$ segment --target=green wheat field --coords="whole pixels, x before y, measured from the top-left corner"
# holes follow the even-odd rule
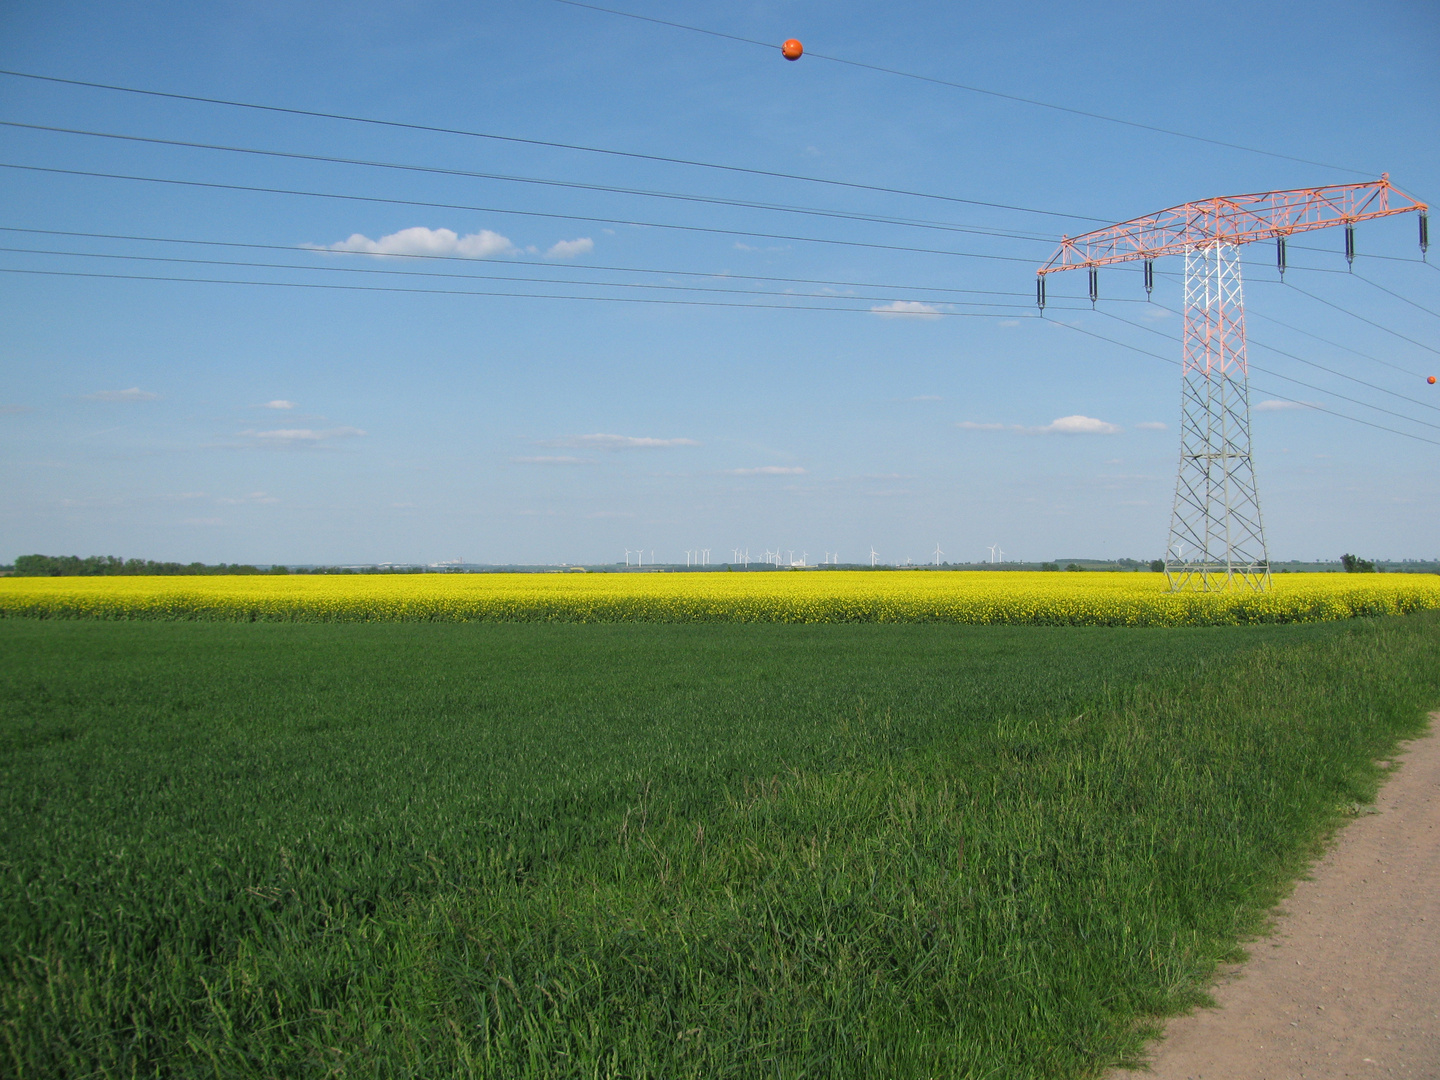
[[[634,1077],[1095,1077],[1110,1063],[1138,1060],[1158,1018],[1199,1003],[1217,963],[1235,957],[1325,838],[1374,795],[1384,759],[1440,704],[1440,612],[1330,623],[1182,628],[897,625],[430,623],[317,624],[0,619],[0,1074],[10,1077]]]

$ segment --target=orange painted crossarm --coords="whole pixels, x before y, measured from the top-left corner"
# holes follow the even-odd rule
[[[1214,198],[1179,206],[1072,238],[1066,237],[1051,259],[1037,271],[1042,275],[1075,268],[1096,267],[1129,261],[1159,258],[1218,241],[1234,245],[1410,212],[1425,212],[1429,207],[1394,188],[1385,173],[1379,181]]]

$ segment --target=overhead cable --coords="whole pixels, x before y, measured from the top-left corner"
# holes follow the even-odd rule
[[[434,175],[479,179],[635,196],[823,217],[1031,241],[1050,244],[1052,237],[967,226],[951,222],[940,222],[782,204],[569,181],[410,164],[281,151],[78,129],[0,120],[0,126],[113,140],[312,162],[349,165]]]
[[[0,267],[0,273],[38,276],[251,286],[261,287],[413,294],[607,302],[676,306],[758,309],[784,311],[827,311],[890,315],[896,317],[994,318],[1001,319],[1038,319],[1036,315],[1017,312],[959,312],[939,310],[920,313],[879,311],[866,307],[827,305],[767,304],[629,296],[582,295],[360,285],[318,282],[289,282],[158,275],[139,275]],[[1077,307],[1058,310],[1082,310]]]
[[[307,265],[250,261],[70,251],[0,246],[0,252],[80,258],[279,270],[473,280],[494,280],[524,282],[540,285],[561,284],[621,289],[716,293],[732,295],[770,296],[862,301],[918,302],[913,299],[900,301],[893,295],[875,296],[813,292],[801,293],[783,290],[739,289],[697,285],[672,285],[637,282],[604,282],[585,279],[525,276],[482,273],[464,273],[371,267]],[[961,306],[1029,309],[1029,303],[1004,303],[993,301],[970,301],[948,300],[926,297],[923,302]]]
[[[1440,350],[1409,337],[1382,324],[1351,311],[1322,297],[1316,296],[1288,281],[1283,283],[1294,291],[1309,298],[1393,335],[1398,338],[1432,353],[1440,355]]]
[[[1333,410],[1314,403],[1301,401],[1251,383],[1252,388],[1267,396],[1343,419],[1433,445],[1440,446],[1440,440],[1435,440]],[[1057,319],[1048,321],[1055,325],[1062,326],[1093,338],[1157,359],[1175,366],[1180,366],[1180,361],[1083,328],[1072,323]]]
[[[1267,350],[1313,368],[1397,398],[1408,403],[1440,411],[1440,406],[1415,399],[1407,395],[1324,365],[1259,340],[1247,333],[1246,344]],[[1177,315],[1183,315],[1180,311],[1158,303],[1156,306]],[[1171,335],[1165,334],[1168,340],[1178,340]]]
[[[1440,424],[1423,420],[1357,399],[1345,394],[1309,383],[1291,376],[1261,366],[1247,360],[1248,367],[1256,371],[1291,382],[1311,390],[1321,393],[1410,422],[1440,430]],[[1101,314],[1136,328],[1155,333],[1171,341],[1181,340],[1156,329],[1124,318],[1111,312],[1100,309]]]
[[[942,86],[1124,126],[1221,147],[1358,175],[1373,176],[1373,171],[1326,163],[1116,117],[1036,99],[817,52],[807,48],[804,56],[885,74]],[[777,46],[773,43],[686,24],[597,5],[579,0],[554,0],[561,4],[660,25],[775,50]]]
[[[1327,345],[1344,350],[1360,357],[1418,378],[1424,378],[1424,374],[1342,344],[1337,343],[1306,330],[1252,309],[1246,312],[1248,318],[1258,318],[1275,324],[1313,339]]]
[[[1354,276],[1375,288],[1429,315],[1440,318],[1440,312],[1424,306],[1360,274]]]
[[[0,76],[6,76],[160,98],[274,113],[520,144],[706,169],[918,198],[1084,221],[1101,222],[1106,219],[982,200],[869,184],[651,154],[407,122],[161,91],[4,69],[0,69]]]
[[[355,252],[322,246],[273,244],[50,229],[39,229],[0,225],[0,231],[34,235],[229,248],[323,255],[355,255],[386,260],[455,262],[466,264],[513,265],[557,269],[565,265],[551,260],[533,260],[506,256],[504,263],[467,256],[409,252]],[[1028,291],[980,290],[931,285],[911,285],[740,273],[728,271],[701,271],[659,267],[617,266],[585,262],[567,264],[578,269],[597,272],[703,278],[715,280],[758,281],[899,291],[1011,297],[1029,297]],[[1146,303],[1142,298],[1114,298],[1112,303]]]
[[[0,168],[64,175],[120,180],[251,193],[273,194],[453,210],[660,229],[688,232],[779,240],[979,259],[1028,263],[1034,261],[1023,257],[965,252],[839,239],[777,234],[758,231],[666,223],[585,215],[500,208],[377,196],[363,196],[339,193],[165,178],[0,162]]]

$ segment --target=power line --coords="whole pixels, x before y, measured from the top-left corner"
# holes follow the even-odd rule
[[[661,229],[688,232],[812,243],[978,259],[1029,263],[1033,261],[1022,257],[954,251],[829,238],[810,237],[745,230],[654,222],[584,215],[487,207],[420,200],[415,200],[213,182],[151,177],[0,162],[0,168],[65,175],[130,181],[252,193],[274,194],[497,214]]]
[[[1406,402],[1439,411],[1440,407],[1408,396],[1402,393],[1369,382],[1356,376],[1332,368],[1258,340],[1247,333],[1246,338],[1248,344],[1261,348],[1338,377],[1397,398]],[[1157,307],[1183,317],[1181,312],[1162,304],[1156,304]],[[1167,340],[1178,340],[1167,333]],[[1270,372],[1284,378],[1289,377]]]
[[[1440,355],[1440,351],[1372,320],[1344,308],[1337,304],[1308,292],[1289,282],[1284,282],[1288,287],[1299,293],[1325,305],[1393,335],[1409,343],[1417,346],[1429,352]]]
[[[1298,400],[1251,383],[1253,388],[1268,396],[1367,426],[1440,447],[1440,440],[1435,440],[1332,410],[1317,404]],[[1180,366],[1180,362],[1174,359],[1086,329],[1062,320],[1048,320],[1055,325],[1059,325],[1097,339],[1162,361],[1175,366]]]
[[[1420,373],[1333,341],[1260,312],[1252,311],[1247,312],[1247,317],[1259,318],[1314,339],[1330,346],[1344,350],[1360,357],[1412,376],[1418,378],[1425,377]]]
[[[729,289],[711,286],[654,284],[637,282],[605,282],[568,278],[545,278],[497,274],[461,273],[345,266],[311,266],[282,263],[70,251],[0,246],[2,252],[83,258],[261,269],[275,269],[311,272],[423,277],[467,280],[493,280],[525,282],[541,285],[561,284],[594,286],[602,288],[717,293],[735,295],[771,296],[858,301],[897,301],[893,295],[872,296],[856,295],[839,296],[827,293],[796,293],[783,290]],[[942,300],[928,297],[929,304],[948,304],[957,306],[1029,309],[1030,303],[1002,303],[994,301],[966,301]]]
[[[786,311],[827,311],[871,314],[876,312],[870,308],[837,306],[782,304],[764,304],[652,297],[582,295],[357,285],[335,283],[287,282],[157,275],[134,275],[93,272],[28,269],[0,267],[0,273],[40,276],[183,283],[190,283],[365,292],[607,302],[674,306],[740,308]],[[922,314],[926,317],[1020,319],[1037,319],[1037,315],[1006,312],[974,312],[929,311],[922,313],[878,312],[895,315]]]
[[[779,179],[991,208],[1081,221],[1104,222],[1102,218],[1037,209],[1009,204],[867,184],[666,156],[414,123],[168,92],[0,69],[0,76],[4,76],[174,100],[408,130],[536,146]]]
[[[876,72],[942,86],[1165,135],[1357,175],[1372,176],[1372,172],[1307,159],[1129,120],[1058,104],[882,66],[806,50],[806,56]],[[646,22],[775,50],[777,46],[771,43],[690,25],[600,6],[578,0],[554,0],[565,5]]]
[[[0,231],[52,236],[219,247],[315,254],[360,254],[388,260],[427,260],[473,264],[480,261],[472,257],[405,252],[357,253],[319,247],[104,233],[24,228],[0,225]],[[621,267],[586,263],[584,269],[604,272],[780,282],[815,285],[1016,297],[1029,296],[1027,292],[961,289],[938,286],[914,286],[883,283],[819,279],[663,268]],[[506,264],[555,269],[556,262],[510,258]]]
[[[1054,238],[1008,231],[984,229],[952,223],[744,200],[543,178],[527,177],[458,169],[310,154],[87,130],[0,120],[0,126],[113,140],[312,162],[350,165],[382,169],[639,196],[653,198],[823,217],[1048,243]]]
[[[215,247],[284,252],[292,254],[356,254],[388,260],[456,262],[471,265],[484,261],[471,257],[425,253],[397,252],[374,253],[339,251],[330,248],[275,244],[47,229],[39,229],[0,225],[0,232],[14,232],[32,235]],[[575,265],[577,269],[600,272],[767,282],[966,295],[1012,297],[1031,297],[1031,293],[1024,291],[981,290],[929,285],[910,285],[741,273],[619,266],[587,263]],[[531,260],[508,257],[503,264],[558,269],[560,265],[552,261]],[[1116,298],[1108,302],[1121,303],[1148,303],[1143,298]],[[1057,295],[1056,299],[1082,299]]]
[[[1430,309],[1360,274],[1355,274],[1357,278],[1377,289],[1429,315],[1440,318],[1440,312]]]
[[[1249,367],[1256,371],[1291,382],[1311,390],[1321,393],[1410,422],[1440,430],[1440,424],[1422,420],[1356,399],[1342,393],[1317,386],[1285,374],[1268,369],[1247,361]],[[1129,320],[1103,309],[1099,309],[1101,314],[1136,328],[1154,333],[1171,341],[1181,340],[1154,328]]]

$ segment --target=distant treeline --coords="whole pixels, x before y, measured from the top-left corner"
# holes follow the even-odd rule
[[[318,566],[288,567],[276,564],[264,569],[248,564],[207,564],[196,562],[186,564],[137,559],[124,559],[112,556],[51,556],[35,554],[17,557],[10,573],[14,576],[144,576],[295,574],[412,574],[438,571],[422,566],[379,566],[357,567]]]
[[[93,556],[82,558],[75,556],[51,556],[35,554],[16,557],[13,576],[107,576],[148,575],[250,575],[266,573],[286,573],[284,566],[268,571],[262,570],[252,565],[232,564],[209,565],[198,562],[187,564],[136,559],[124,559],[112,556]]]

